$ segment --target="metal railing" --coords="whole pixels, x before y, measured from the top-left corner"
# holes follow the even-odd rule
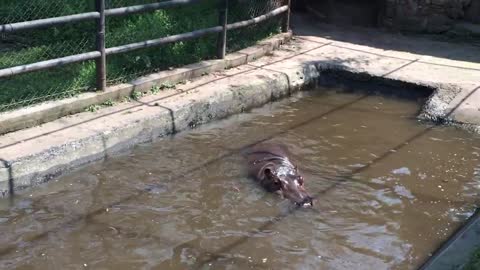
[[[124,53],[136,50],[159,46],[171,43],[196,39],[213,34],[218,34],[217,43],[217,57],[221,59],[225,58],[227,43],[227,35],[228,31],[242,28],[259,23],[274,17],[283,16],[282,23],[282,31],[287,32],[289,28],[290,10],[290,0],[282,0],[282,6],[276,8],[260,16],[246,20],[227,24],[228,4],[229,0],[220,0],[217,10],[219,15],[219,25],[213,27],[201,29],[190,32],[158,38],[114,47],[106,48],[105,36],[106,22],[106,17],[121,16],[143,13],[201,3],[203,0],[172,0],[155,3],[108,9],[105,8],[105,0],[90,0],[95,2],[96,11],[64,16],[21,22],[0,25],[0,34],[52,27],[62,25],[95,20],[96,22],[96,47],[94,51],[71,55],[49,60],[0,69],[0,78],[4,78],[36,71],[49,69],[79,62],[90,60],[96,60],[96,90],[106,90],[107,56]]]

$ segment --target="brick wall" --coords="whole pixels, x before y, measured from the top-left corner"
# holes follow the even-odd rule
[[[445,32],[451,30],[455,23],[459,21],[467,21],[475,23],[480,23],[480,0],[386,0],[385,7],[384,21],[385,25],[395,28],[406,30],[422,32],[439,33]]]

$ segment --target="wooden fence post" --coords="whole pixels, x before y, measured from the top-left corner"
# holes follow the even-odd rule
[[[217,41],[217,58],[222,59],[224,59],[226,54],[227,32],[227,28],[228,4],[228,0],[222,0],[222,3],[220,4],[219,13],[219,23],[223,28],[222,32],[219,33]]]
[[[96,44],[96,50],[101,54],[99,58],[96,59],[96,70],[97,78],[96,80],[97,90],[104,91],[106,90],[106,63],[105,40],[105,21],[106,23],[105,14],[105,0],[95,0],[96,7],[97,13],[99,11],[100,17],[97,21]]]
[[[283,15],[282,28],[282,32],[286,33],[287,32],[289,31],[290,27],[290,22],[291,4],[291,0],[284,0],[285,5],[289,6],[288,7],[288,10],[286,11],[284,17]]]

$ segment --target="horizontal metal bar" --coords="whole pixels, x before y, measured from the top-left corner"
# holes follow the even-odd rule
[[[226,25],[228,30],[232,30],[240,28],[259,23],[266,20],[279,15],[287,11],[288,11],[288,6],[285,5],[270,12],[252,19]]]
[[[8,24],[0,25],[0,32],[10,32],[33,29],[48,27],[52,26],[89,20],[98,19],[101,15],[97,12],[89,12],[87,13],[83,13],[58,17],[35,20]],[[151,11],[179,6],[201,2],[201,0],[170,0],[170,1],[126,7],[105,10],[106,16],[120,16]]]
[[[48,27],[56,25],[64,24],[83,21],[87,20],[98,19],[101,15],[97,12],[87,12],[89,13],[84,13],[72,15],[43,19],[35,20],[31,21],[14,23],[8,24],[0,25],[0,32],[10,32]]]
[[[202,1],[200,0],[172,0],[156,3],[140,5],[110,9],[105,11],[106,16],[120,16],[146,12],[155,10],[162,9],[170,8],[183,5],[194,4]]]
[[[217,27],[208,28],[191,32],[174,35],[157,39],[140,42],[124,45],[116,47],[113,47],[106,49],[106,54],[109,55],[122,53],[129,52],[134,50],[146,48],[153,47],[170,43],[192,39],[201,37],[210,34],[221,32],[224,29],[220,26],[215,26]]]
[[[95,59],[101,56],[100,52],[91,52],[59,58],[25,65],[13,67],[12,68],[0,69],[0,78],[7,77],[14,75],[18,75],[39,70],[47,69],[62,66],[68,64],[89,60]]]
[[[22,22],[0,25],[0,32],[10,32],[33,29],[43,28],[58,25],[83,21],[97,19],[101,16],[98,12],[89,12],[78,14],[44,19]],[[200,0],[171,0],[164,2],[134,6],[111,9],[105,11],[106,16],[120,16],[151,11],[161,9],[170,8],[182,5],[194,4],[202,1]],[[288,6],[283,6],[268,13],[250,20],[236,23],[229,25],[229,30],[235,29],[257,23],[278,15],[288,10]]]
[[[157,39],[134,43],[106,49],[106,54],[110,55],[128,52],[135,50],[158,46],[170,43],[192,39],[201,37],[209,34],[218,33],[223,30],[223,26],[218,26],[214,27],[181,34],[175,35],[170,36]],[[247,26],[261,22],[278,15],[282,14],[288,10],[288,6],[283,6],[272,11],[264,15],[248,20],[227,25],[227,30],[235,29]]]

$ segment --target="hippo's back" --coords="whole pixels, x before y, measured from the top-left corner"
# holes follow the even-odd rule
[[[288,151],[286,147],[282,145],[274,144],[268,144],[260,144],[253,147],[247,150],[245,156],[246,156],[249,174],[252,176],[257,176],[260,170],[264,167],[265,163],[269,162],[273,159],[284,159],[288,160]]]
[[[256,160],[260,157],[260,158],[273,157],[278,157],[287,158],[288,156],[288,151],[286,147],[282,145],[269,143],[263,143],[265,144],[261,144],[251,147],[253,148],[248,149],[246,153],[247,158],[250,162],[251,159]]]

